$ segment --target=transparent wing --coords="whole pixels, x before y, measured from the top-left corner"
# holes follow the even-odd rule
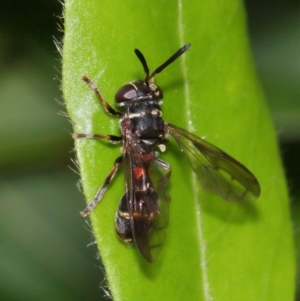
[[[140,252],[147,261],[152,262],[156,260],[162,248],[165,237],[165,228],[168,222],[168,202],[169,198],[165,191],[166,186],[169,176],[169,171],[164,165],[160,164],[160,160],[156,159],[154,153],[149,154],[145,157],[139,153],[137,149],[131,146],[126,146],[124,156],[124,165],[126,184],[126,194],[128,211],[130,218],[130,223],[134,241]]]
[[[172,135],[180,147],[187,157],[202,186],[209,191],[218,195],[225,200],[232,201],[254,200],[260,196],[260,187],[258,182],[254,175],[244,166],[233,158],[218,148],[198,137],[186,131],[171,124],[167,124],[168,133]]]

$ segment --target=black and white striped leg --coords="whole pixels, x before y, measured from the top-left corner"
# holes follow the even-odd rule
[[[102,104],[107,113],[111,114],[112,115],[122,116],[123,114],[123,113],[114,109],[105,101],[103,96],[99,89],[94,82],[91,81],[86,75],[82,76],[82,80],[94,91]]]
[[[84,210],[80,212],[80,214],[82,217],[86,217],[96,206],[101,200],[108,187],[115,175],[117,171],[122,164],[123,160],[123,159],[122,155],[115,160],[114,167],[106,178],[103,184],[93,199]]]
[[[160,159],[156,158],[154,160],[153,158],[152,164],[156,166],[165,170],[166,172],[166,173],[160,180],[159,178],[158,185],[160,186],[164,186],[168,181],[171,175],[171,166],[167,163]]]
[[[100,139],[105,139],[113,143],[116,143],[122,141],[122,137],[113,135],[109,135],[95,134],[90,134],[78,133],[74,133],[73,135],[72,133],[72,138],[75,139],[81,139],[79,138],[88,139],[95,139],[99,138]]]

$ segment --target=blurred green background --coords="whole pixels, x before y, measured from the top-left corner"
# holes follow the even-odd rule
[[[71,136],[72,128],[67,118],[58,113],[65,112],[60,87],[60,56],[53,42],[53,37],[61,41],[63,34],[59,29],[62,6],[57,0],[5,1],[1,0],[0,12],[0,135],[1,139],[0,154],[0,236],[0,300],[100,300],[104,295],[103,271],[88,223],[78,215],[86,202],[79,188],[79,176],[68,167],[77,170],[71,160],[75,158]],[[296,245],[300,250],[300,69],[300,2],[295,0],[283,0],[263,1],[247,0],[246,4],[251,42],[259,76],[264,88],[277,131],[291,196],[291,207]]]

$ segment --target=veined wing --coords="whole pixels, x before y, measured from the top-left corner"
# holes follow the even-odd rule
[[[161,165],[156,163],[161,161],[156,159],[153,152],[149,154],[144,158],[133,145],[128,145],[124,150],[124,165],[126,184],[126,196],[132,234],[135,243],[140,252],[147,261],[152,262],[156,260],[163,246],[165,236],[164,231],[168,221],[167,215],[168,211],[167,205],[168,197],[164,190],[168,177]]]
[[[209,191],[218,195],[225,200],[232,201],[254,200],[260,196],[260,187],[258,182],[254,175],[244,166],[233,158],[218,148],[204,140],[186,131],[171,124],[167,124],[167,132],[172,135],[180,147],[187,157],[202,186]]]

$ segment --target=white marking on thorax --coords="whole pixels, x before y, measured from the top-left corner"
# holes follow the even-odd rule
[[[156,115],[160,117],[162,116],[162,112],[161,111],[157,109],[153,109],[151,112],[152,115]]]
[[[135,118],[140,117],[145,115],[145,112],[140,112],[138,113],[132,113],[128,114],[128,118],[132,119]]]
[[[140,112],[136,113],[132,113],[128,114],[128,118],[132,119],[141,117],[146,115],[146,112]],[[162,112],[161,111],[157,109],[153,109],[150,113],[152,114],[150,115],[156,116],[162,117],[160,116],[162,116]]]
[[[161,152],[165,152],[166,150],[166,145],[162,144],[159,144],[158,147]]]

